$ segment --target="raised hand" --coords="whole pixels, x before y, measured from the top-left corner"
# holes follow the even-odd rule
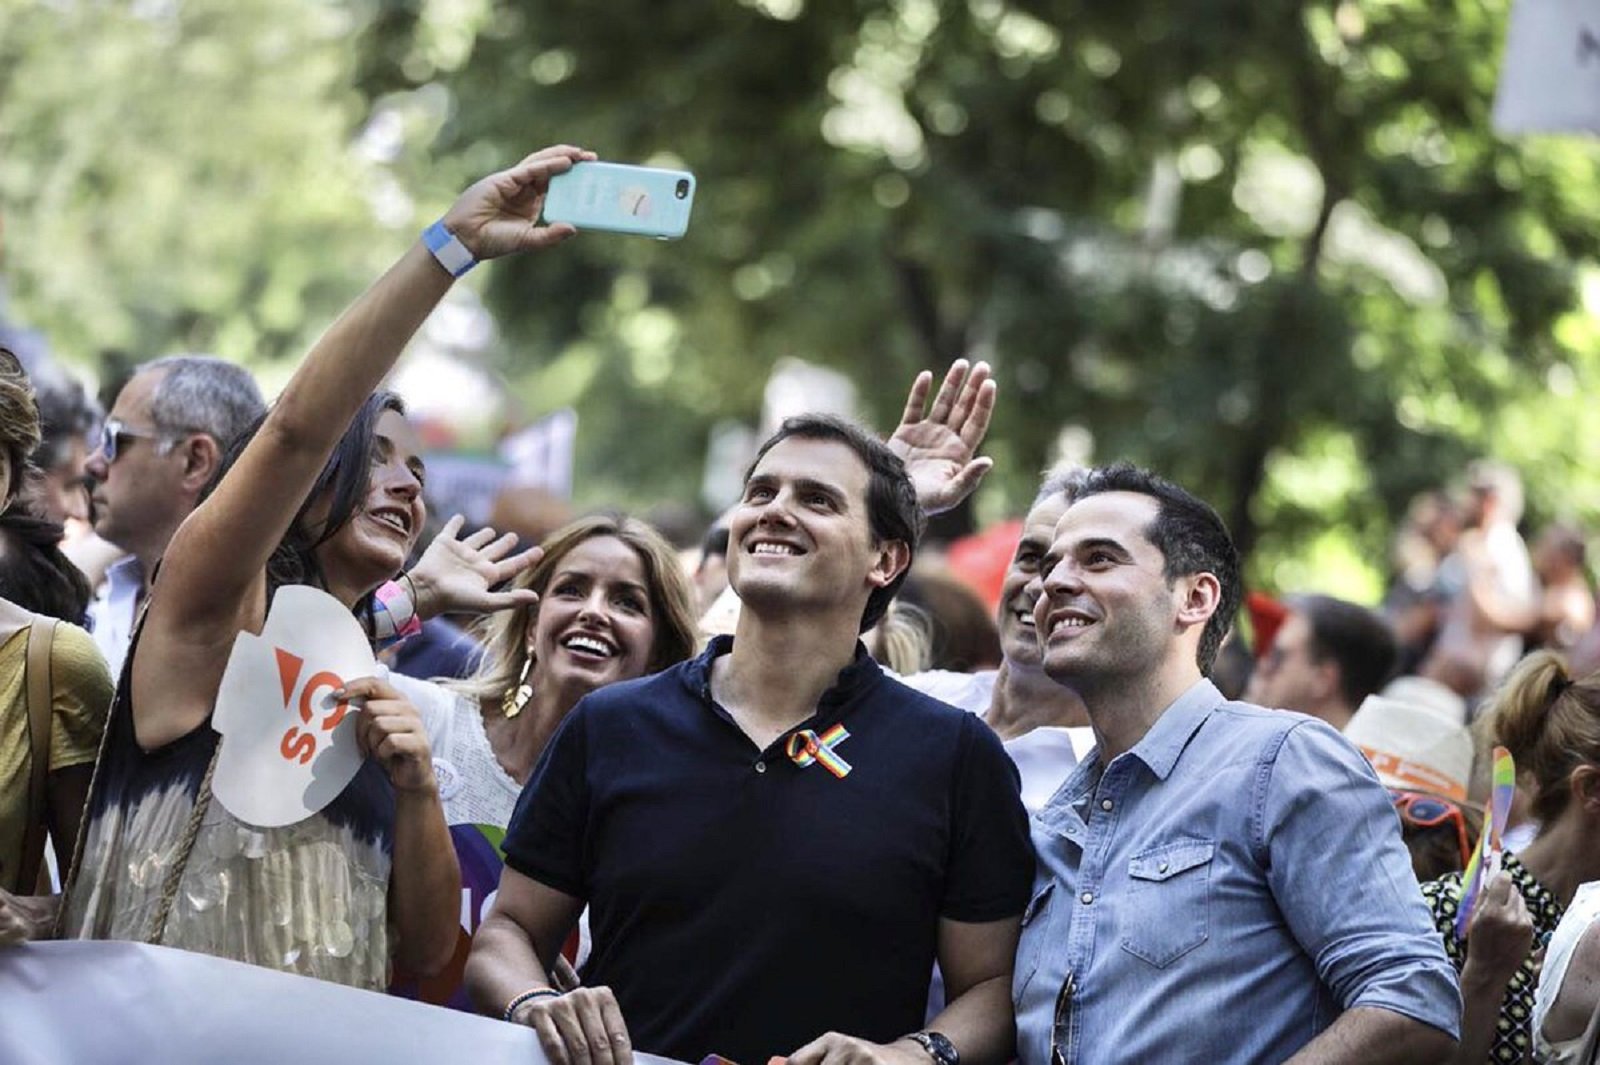
[[[416,594],[414,610],[425,619],[449,612],[489,612],[538,604],[538,595],[530,588],[493,590],[536,564],[543,555],[543,549],[537,546],[515,554],[508,554],[518,541],[513,532],[496,536],[492,528],[483,528],[462,539],[457,539],[466,519],[457,514],[447,522],[408,574]]]
[[[1467,961],[1474,969],[1508,981],[1528,956],[1534,933],[1533,921],[1520,892],[1509,874],[1501,870],[1484,886],[1467,928]]]
[[[552,246],[572,236],[577,230],[567,222],[542,227],[539,221],[550,179],[569,170],[574,163],[597,159],[595,153],[565,144],[537,150],[514,166],[481,179],[466,190],[444,216],[445,225],[479,261],[525,250]]]
[[[956,506],[975,489],[992,466],[992,459],[974,456],[987,431],[993,411],[996,387],[988,364],[981,361],[970,367],[964,358],[952,363],[928,413],[924,414],[933,375],[925,370],[914,379],[899,426],[886,443],[904,462],[923,511],[934,515]]]

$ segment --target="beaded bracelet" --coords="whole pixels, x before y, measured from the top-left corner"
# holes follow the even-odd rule
[[[525,1003],[534,999],[544,997],[560,997],[563,993],[555,988],[547,987],[537,987],[525,991],[512,998],[503,1011],[503,1020],[510,1022],[516,1009]]]

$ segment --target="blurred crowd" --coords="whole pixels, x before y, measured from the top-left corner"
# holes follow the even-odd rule
[[[1048,471],[1027,514],[957,543],[923,541],[925,520],[965,500],[991,465],[979,452],[996,390],[983,363],[912,381],[903,418],[886,439],[829,416],[790,418],[757,452],[738,502],[706,528],[663,533],[647,520],[508,487],[484,528],[427,513],[426,459],[400,399],[380,387],[405,341],[453,279],[479,261],[557,246],[572,228],[530,225],[548,178],[591,156],[559,147],[479,182],[327,334],[270,406],[246,370],[205,355],[142,362],[97,400],[23,334],[10,334],[0,368],[0,944],[73,937],[157,943],[490,1015],[533,1028],[551,1061],[612,1065],[640,1050],[688,1060],[834,1062],[1388,1061],[1594,1061],[1600,1010],[1600,634],[1584,529],[1561,520],[1527,531],[1518,471],[1490,459],[1448,472],[1401,517],[1382,604],[1350,603],[1333,588],[1246,589],[1231,538],[1211,507],[1154,473],[1122,464]],[[366,762],[332,803],[290,826],[257,826],[216,801],[218,688],[237,635],[259,632],[279,588],[319,587],[356,616],[388,670],[341,687]],[[1515,760],[1516,794],[1479,889],[1464,876],[1485,826],[1497,746]]]

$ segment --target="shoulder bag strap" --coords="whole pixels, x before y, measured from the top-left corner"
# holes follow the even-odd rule
[[[49,770],[50,739],[53,715],[51,672],[51,653],[57,620],[36,616],[27,635],[25,670],[26,697],[31,754],[29,794],[22,852],[15,889],[21,894],[35,894],[43,862],[48,818],[47,778]]]

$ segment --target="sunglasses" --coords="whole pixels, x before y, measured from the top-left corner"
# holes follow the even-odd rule
[[[115,463],[121,451],[124,441],[132,439],[145,439],[164,442],[169,442],[173,439],[170,434],[132,429],[119,419],[112,418],[102,422],[99,439],[95,454],[103,457],[107,465]]]
[[[1073,997],[1076,991],[1074,974],[1069,973],[1062,985],[1055,1004],[1051,1036],[1050,1065],[1070,1065],[1066,1055],[1070,1034],[1068,1028]]]
[[[1457,803],[1428,794],[1394,789],[1390,789],[1390,796],[1403,822],[1417,828],[1434,828],[1448,823],[1454,826],[1464,868],[1471,855],[1464,815],[1461,808]]]

